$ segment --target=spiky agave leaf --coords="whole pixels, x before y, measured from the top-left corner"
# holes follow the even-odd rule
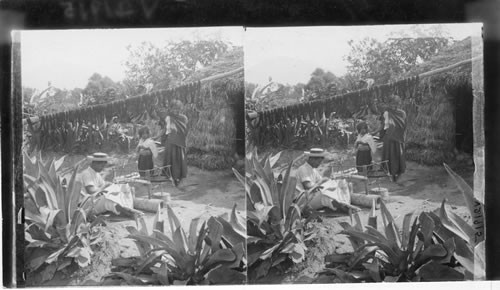
[[[39,171],[38,163],[36,157],[37,156],[30,157],[27,152],[23,149],[23,172],[24,176],[28,175],[38,180],[39,176],[38,169]]]
[[[446,200],[443,201],[439,210],[439,215],[440,221],[444,227],[465,241],[469,243],[474,244],[475,232],[473,228],[464,221],[458,217],[450,214],[446,208]]]
[[[223,226],[215,217],[211,217],[208,221],[207,223],[208,231],[208,235],[207,237],[210,242],[210,246],[212,250],[212,253],[215,253],[220,247],[220,243],[222,238],[223,230]]]
[[[472,230],[475,232],[474,239],[468,240],[473,243],[474,246],[484,240],[484,204],[475,198],[473,189],[469,186],[465,180],[451,169],[447,164],[444,164],[445,169],[455,182],[455,183],[462,193],[468,209],[473,221],[475,228]]]
[[[232,225],[234,229],[241,232],[245,232],[246,230],[243,223],[240,221],[238,216],[236,212],[236,204],[234,204],[232,209],[231,212],[229,221],[231,225]]]

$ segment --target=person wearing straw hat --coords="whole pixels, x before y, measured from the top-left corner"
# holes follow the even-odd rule
[[[297,199],[298,204],[304,205],[305,203],[313,209],[328,208],[337,211],[347,212],[350,210],[359,211],[360,209],[350,204],[350,196],[348,187],[345,180],[341,180],[338,182],[327,177],[322,177],[317,169],[323,161],[327,154],[322,148],[313,148],[305,152],[305,154],[308,158],[306,162],[301,166],[298,169],[296,173],[297,181],[297,189],[299,193],[306,193],[300,195]]]
[[[117,215],[122,215],[130,217],[135,217],[143,213],[133,209],[133,197],[130,188],[127,184],[120,185],[105,181],[101,174],[111,159],[106,153],[95,153],[86,158],[91,161],[91,165],[80,174],[79,179],[83,186],[82,191],[83,198],[81,204],[82,208],[87,212],[91,212],[95,214],[101,214],[107,212],[112,212]]]

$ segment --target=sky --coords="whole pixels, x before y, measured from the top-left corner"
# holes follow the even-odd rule
[[[117,82],[125,78],[125,62],[128,56],[127,45],[135,46],[146,40],[159,46],[169,41],[204,39],[216,39],[226,41],[239,46],[244,45],[245,63],[245,81],[261,84],[267,83],[270,76],[275,81],[286,84],[307,83],[313,70],[320,67],[339,76],[345,74],[347,64],[342,58],[349,53],[348,40],[360,40],[368,36],[383,41],[392,33],[399,31],[411,31],[408,26],[347,26],[313,27],[257,28],[229,27],[148,29],[52,30],[22,31],[21,38],[22,85],[44,91],[50,81],[53,86],[63,89],[84,88],[90,76],[96,72]],[[481,24],[453,24],[442,27],[452,37],[458,40],[465,38],[475,32],[480,33]]]
[[[49,82],[57,88],[65,89],[84,88],[92,74],[96,72],[104,76],[108,76],[115,82],[123,80],[125,76],[125,64],[128,54],[126,47],[138,45],[142,42],[147,41],[159,46],[164,45],[168,41],[192,40],[201,39],[205,40],[214,39],[225,41],[238,46],[243,45],[243,27],[209,27],[207,28],[180,28],[158,29],[128,29],[74,30],[56,30],[22,31],[21,36],[21,43],[22,85],[42,90],[47,88]]]
[[[374,38],[379,41],[383,41],[390,37],[394,37],[393,33],[404,31],[411,34],[413,31],[410,25],[379,25],[375,26],[352,26],[308,27],[264,28],[246,28],[244,40],[245,68],[245,81],[263,85],[268,82],[269,78],[279,83],[288,84],[307,83],[312,72],[319,67],[338,76],[344,75],[347,71],[347,63],[343,57],[349,54],[350,48],[348,44],[349,40],[360,40],[366,37]],[[476,23],[472,24],[463,24],[441,25],[444,31],[451,37],[457,40],[461,40],[471,35],[481,33],[481,24]],[[428,25],[418,25],[424,26],[431,27]]]

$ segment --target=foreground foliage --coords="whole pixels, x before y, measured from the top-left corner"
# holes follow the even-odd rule
[[[100,220],[89,223],[85,211],[78,206],[82,185],[76,178],[78,166],[73,169],[69,181],[61,177],[61,166],[64,159],[43,161],[40,154],[36,157],[31,158],[24,151],[24,170],[25,212],[26,268],[29,273],[41,272],[42,282],[51,279],[56,271],[60,271],[75,263],[81,268],[90,265],[92,252],[91,245],[99,242],[98,234],[94,230],[94,226],[98,224]]]
[[[355,227],[344,223],[344,233],[348,235],[354,248],[354,253],[347,262],[347,270],[352,272],[353,278],[375,282],[388,281],[431,281],[440,280],[447,281],[464,279],[463,274],[453,269],[455,263],[452,258],[455,252],[456,246],[454,238],[448,238],[441,242],[433,237],[433,232],[436,226],[429,213],[422,213],[412,221],[413,212],[404,216],[403,226],[401,232],[396,225],[393,217],[382,201],[381,206],[383,225],[381,232],[370,226],[363,226],[357,214]]]
[[[113,260],[113,272],[105,278],[103,284],[108,285],[115,284],[142,285],[191,285],[224,284],[242,284],[246,282],[246,259],[245,230],[239,221],[234,207],[228,220],[223,217],[212,217],[198,227],[201,218],[196,218],[191,221],[188,234],[183,230],[177,217],[171,208],[167,206],[170,234],[161,217],[159,208],[153,224],[154,228],[152,232],[148,231],[144,219],[140,219],[139,229],[128,227],[129,236],[136,244],[140,252],[139,256],[127,258],[120,258]]]
[[[327,275],[332,275],[346,282],[353,282],[366,281],[372,282],[391,281],[446,281],[484,279],[484,236],[482,224],[474,228],[463,219],[447,209],[445,199],[440,207],[433,212],[424,212],[412,220],[414,213],[409,213],[404,216],[402,228],[398,228],[393,217],[383,202],[381,204],[381,212],[384,227],[380,230],[370,225],[364,226],[358,214],[354,215],[355,224],[341,223],[344,229],[343,233],[348,236],[354,249],[353,254],[341,255],[329,255],[326,260],[331,264],[320,274]],[[446,169],[463,193],[472,217],[477,221],[483,217],[477,215],[483,211],[483,205],[474,198],[472,190],[465,181],[446,165]]]
[[[297,179],[290,174],[293,162],[289,164],[285,172],[276,179],[273,172],[272,167],[279,157],[279,154],[259,161],[256,150],[247,157],[246,179],[234,170],[234,172],[240,181],[244,184],[247,196],[247,214],[248,271],[249,279],[253,280],[265,276],[271,269],[285,262],[299,263],[305,260],[306,242],[314,237],[314,232],[306,226],[308,221],[302,215],[302,209],[293,201]]]

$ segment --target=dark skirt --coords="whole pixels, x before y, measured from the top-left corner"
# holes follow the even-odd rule
[[[388,168],[386,168],[392,176],[396,176],[400,175],[405,172],[406,166],[403,144],[397,141],[391,140],[384,140],[383,147],[382,156],[382,160],[388,160]]]
[[[146,153],[139,154],[138,161],[138,168],[140,176],[143,177],[147,174],[147,175],[151,176],[152,172],[153,167],[154,169],[153,156],[150,150],[146,151],[144,152]]]
[[[365,170],[371,170],[371,166],[367,166],[367,165],[371,165],[372,160],[371,151],[369,150],[358,150],[356,156],[356,164],[358,172],[365,172]]]
[[[170,165],[170,172],[176,184],[181,180],[187,176],[187,165],[185,148],[167,142],[165,147],[164,160],[164,166]]]

